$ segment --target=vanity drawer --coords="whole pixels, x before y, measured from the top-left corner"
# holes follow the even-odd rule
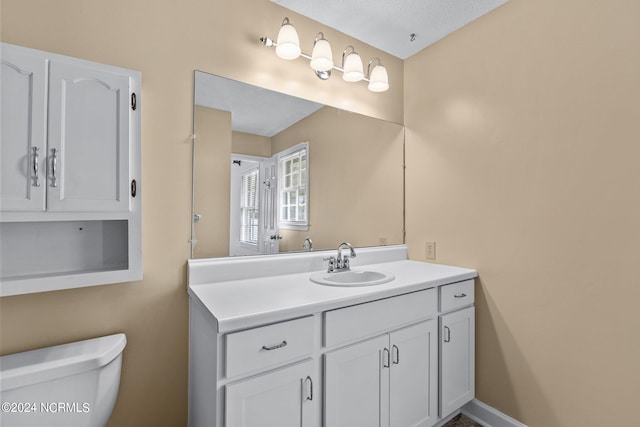
[[[395,328],[427,318],[437,313],[437,289],[434,288],[388,298],[330,311],[324,312],[324,345],[327,347],[356,340],[379,333],[387,332]]]
[[[442,312],[449,311],[456,308],[466,306],[474,303],[474,279],[451,284],[440,287],[440,311]]]
[[[294,359],[303,357],[312,354],[314,342],[314,320],[312,316],[251,329],[226,335],[226,353],[225,372],[227,377],[232,377],[237,375],[278,365]]]

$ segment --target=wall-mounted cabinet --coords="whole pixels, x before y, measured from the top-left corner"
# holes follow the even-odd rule
[[[0,256],[1,296],[137,280],[141,279],[140,114],[140,73],[115,67],[2,43],[1,47],[2,77],[0,204],[0,234],[2,238]]]

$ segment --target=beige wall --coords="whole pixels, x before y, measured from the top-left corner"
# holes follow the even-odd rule
[[[196,132],[194,159],[194,213],[201,216],[200,220],[194,223],[194,237],[197,242],[194,247],[193,258],[204,258],[228,256],[229,252],[229,230],[228,226],[230,218],[229,206],[230,202],[230,186],[232,134],[231,129],[231,113],[201,106],[194,106],[194,120]]]
[[[186,288],[186,260],[189,256],[191,185],[191,153],[193,70],[197,69],[395,121],[402,121],[402,62],[264,0],[195,0],[184,2],[165,0],[62,1],[32,0],[1,0],[1,41],[142,71],[142,170],[144,280],[139,282],[1,298],[0,353],[4,354],[118,332],[125,332],[129,341],[125,351],[120,394],[109,426],[184,426],[187,418],[187,374],[188,310]],[[355,43],[364,58],[380,56],[389,70],[392,89],[384,94],[370,93],[364,84],[348,84],[337,78],[323,82],[313,76],[306,61],[284,61],[255,41],[261,34],[275,37],[285,12],[298,29],[305,51],[309,50],[316,31],[322,31],[337,46]]]
[[[277,153],[300,142],[309,141],[309,218],[310,226],[308,231],[280,230],[283,237],[280,247],[281,251],[300,251],[304,240],[308,235],[313,241],[314,248],[335,248],[345,240],[358,247],[379,245],[382,238],[389,244],[403,244],[403,201],[402,186],[403,172],[402,165],[404,136],[402,126],[356,114],[325,107],[282,132],[272,137],[272,153]]]
[[[438,262],[472,266],[482,273],[478,293],[478,397],[532,426],[597,426],[623,424],[635,418],[634,404],[639,392],[640,322],[635,305],[640,296],[635,271],[640,233],[638,116],[640,11],[636,1],[593,2],[513,0],[406,62],[406,101],[402,102],[402,63],[378,52],[390,72],[392,91],[380,95],[335,79],[323,83],[311,76],[305,61],[282,61],[254,40],[263,33],[274,37],[285,11],[265,0],[221,1],[117,0],[106,2],[25,0],[2,0],[1,40],[142,71],[143,219],[144,280],[140,282],[1,298],[1,354],[122,331],[128,335],[120,394],[111,422],[112,426],[185,425],[187,395],[187,307],[185,261],[189,254],[190,176],[193,69],[202,70],[398,122],[407,120],[407,208],[408,242],[412,259],[424,259],[424,241],[437,240]],[[305,41],[321,29],[335,45],[347,45],[347,38],[287,11]],[[361,47],[363,57],[374,57],[372,48]]]
[[[263,136],[234,131],[232,134],[232,153],[264,157],[271,157],[271,138]]]
[[[640,102],[640,3],[634,1],[597,2],[540,0],[536,1],[513,0],[405,62],[405,114],[407,129],[407,238],[411,259],[425,259],[424,241],[437,241],[437,261],[477,268],[480,274],[477,303],[477,397],[532,427],[614,426],[635,423],[640,386],[640,318],[637,307],[640,291],[638,275],[640,231]]]

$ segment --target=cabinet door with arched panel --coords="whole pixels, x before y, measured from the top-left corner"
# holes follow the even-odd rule
[[[48,180],[47,209],[54,211],[127,211],[129,207],[129,169],[130,111],[137,107],[134,94],[130,87],[132,83],[130,77],[93,66],[52,61],[50,67],[49,109]]]

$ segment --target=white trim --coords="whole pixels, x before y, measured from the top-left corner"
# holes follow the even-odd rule
[[[514,419],[492,407],[476,399],[474,399],[461,408],[462,414],[476,422],[480,423],[485,427],[527,427],[526,425]]]
[[[305,141],[297,144],[275,154],[277,156],[278,184],[277,190],[278,196],[277,209],[276,213],[279,227],[281,229],[289,230],[308,231],[310,222],[310,185],[309,181],[310,177],[310,161],[309,142]],[[281,219],[282,187],[283,183],[281,177],[282,171],[281,164],[282,160],[302,150],[305,150],[307,159],[306,174],[306,183],[305,187],[306,195],[306,219],[303,221],[284,221]]]
[[[307,150],[307,156],[308,154],[308,147],[309,143],[310,142],[306,141],[305,142],[301,142],[281,151],[275,154],[278,156],[278,160],[279,160],[295,152],[299,151],[303,148]]]
[[[433,427],[441,427],[461,413],[461,411],[460,410],[456,410],[446,417],[437,422]]]

